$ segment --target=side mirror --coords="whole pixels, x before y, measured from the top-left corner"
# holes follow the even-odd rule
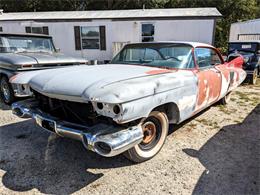
[[[258,49],[257,54],[260,54],[260,50],[259,51]]]
[[[60,53],[61,49],[60,51],[60,48],[56,48],[56,52],[59,53]]]
[[[228,57],[226,56],[222,56],[223,59],[226,63],[228,59]]]

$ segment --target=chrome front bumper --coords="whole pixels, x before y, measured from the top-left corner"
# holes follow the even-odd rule
[[[55,133],[60,136],[70,138],[76,140],[81,141],[86,148],[97,153],[102,156],[109,157],[117,155],[129,149],[142,142],[143,138],[143,133],[141,125],[133,126],[128,128],[124,128],[120,126],[109,125],[101,123],[97,125],[89,127],[68,122],[60,120],[45,113],[38,109],[38,103],[32,99],[28,99],[30,100],[21,101],[13,104],[12,107],[13,114],[14,114],[21,118],[31,118],[35,119],[37,125],[50,132]]]

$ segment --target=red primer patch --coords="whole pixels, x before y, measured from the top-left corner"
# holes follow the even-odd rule
[[[156,74],[167,73],[172,71],[170,70],[165,69],[161,69],[159,70],[152,70],[145,73],[148,74],[152,74],[150,75]]]

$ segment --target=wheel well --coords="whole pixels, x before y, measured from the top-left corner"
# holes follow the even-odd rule
[[[0,73],[0,79],[3,77],[7,77],[8,79],[8,76],[6,74],[2,73]]]
[[[180,119],[180,114],[178,106],[175,103],[171,102],[172,103],[167,103],[159,106],[153,109],[152,111],[157,110],[155,111],[160,111],[164,112],[167,116],[170,123],[178,123]]]

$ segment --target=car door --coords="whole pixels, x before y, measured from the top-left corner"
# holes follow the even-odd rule
[[[200,110],[204,108],[218,100],[220,94],[221,88],[221,73],[217,68],[216,70],[216,66],[223,63],[223,62],[218,53],[213,48],[201,47],[197,47],[199,48],[195,48],[195,58],[198,69],[197,75],[198,81],[198,93],[197,97],[196,110]]]

